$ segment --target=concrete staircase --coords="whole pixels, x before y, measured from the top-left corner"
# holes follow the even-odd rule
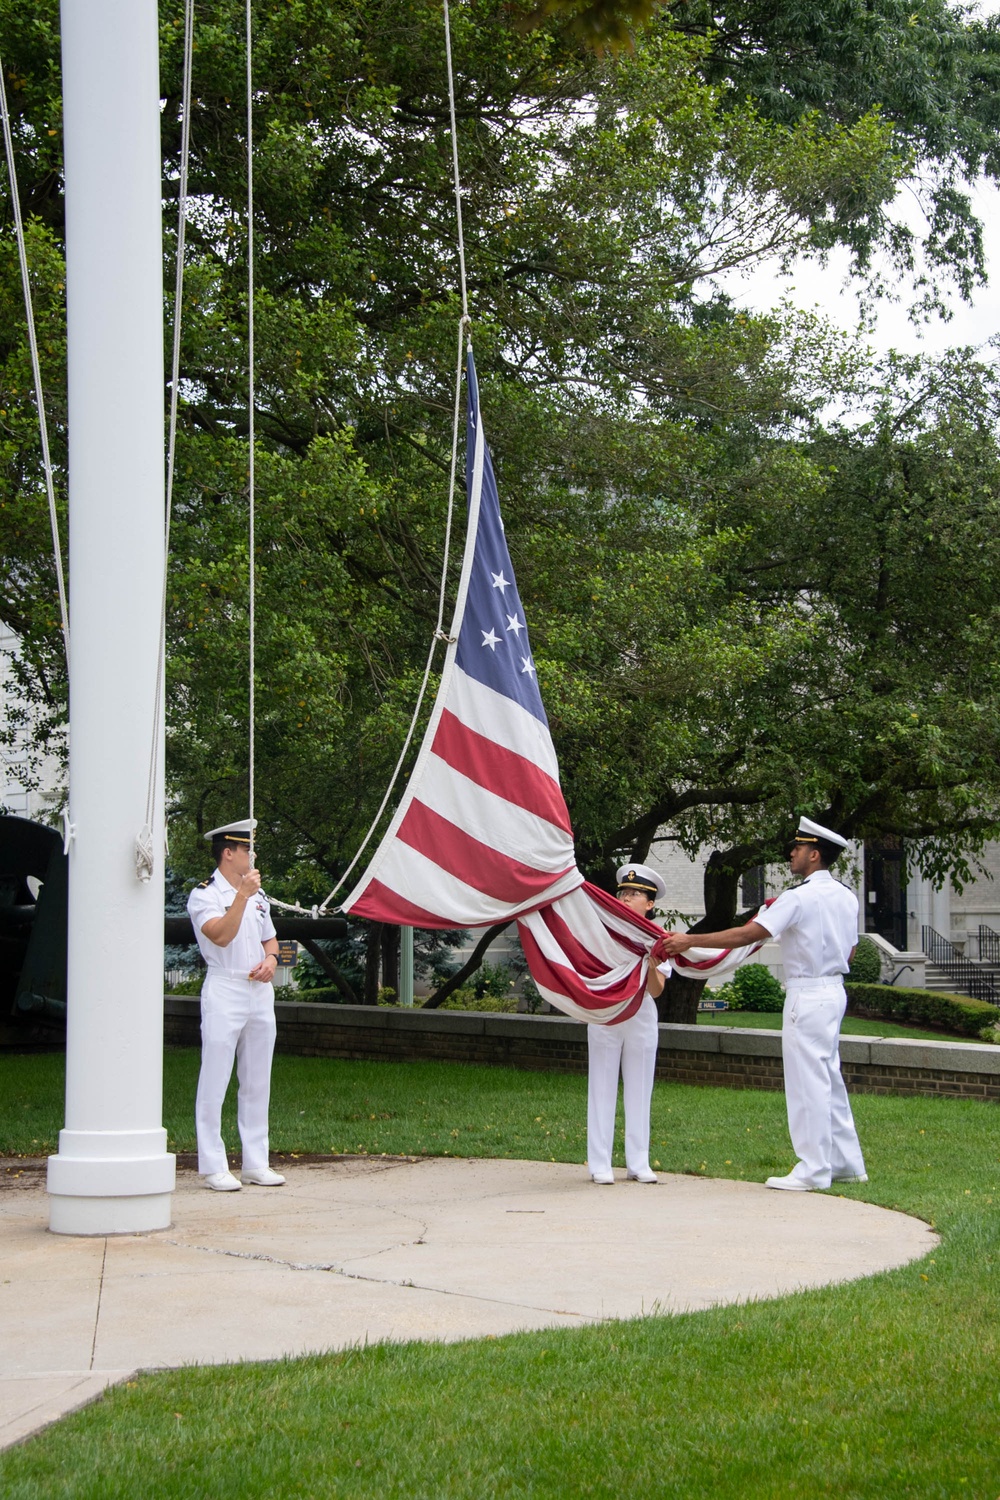
[[[1000,1004],[1000,962],[973,960],[962,955],[951,943],[932,928],[924,927],[922,933],[924,951],[927,955],[924,984],[927,989],[942,992],[965,994],[996,1004]]]

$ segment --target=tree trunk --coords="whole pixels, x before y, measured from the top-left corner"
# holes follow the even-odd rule
[[[466,963],[454,974],[444,981],[424,1003],[422,1008],[438,1008],[446,998],[457,989],[481,967],[483,956],[489,946],[511,923],[503,922],[485,930]]]
[[[378,998],[382,932],[383,924],[378,922],[372,922],[369,928],[367,939],[363,1005],[377,1006]]]
[[[354,1004],[358,1003],[358,997],[353,989],[342,973],[329,957],[318,941],[310,939],[299,939],[301,945],[319,965],[332,981],[343,997],[346,1003]]]
[[[697,1023],[698,1004],[706,981],[674,973],[668,977],[660,994],[656,1000],[658,1021],[685,1024],[693,1024]]]
[[[706,915],[689,929],[693,933],[720,931],[735,925],[740,877],[744,870],[757,862],[758,854],[754,846],[740,846],[726,851],[714,850],[707,863],[704,874],[704,890]],[[674,972],[667,980],[657,1002],[659,1021],[696,1025],[699,1003],[706,981]],[[755,912],[745,914],[744,920],[751,920]]]
[[[392,989],[398,1000],[401,936],[401,928],[393,924],[384,924],[381,941],[382,988]]]

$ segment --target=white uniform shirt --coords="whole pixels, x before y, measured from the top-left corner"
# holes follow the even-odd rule
[[[673,965],[669,959],[656,965],[656,972],[663,976],[665,981],[672,974]],[[655,1000],[656,997],[652,996],[648,987],[645,992],[650,998]]]
[[[209,968],[223,972],[232,977],[248,978],[250,971],[258,965],[264,956],[263,942],[276,936],[268,902],[262,890],[246,903],[240,927],[235,937],[227,947],[220,947],[210,941],[202,931],[204,923],[225,915],[235,898],[236,890],[217,869],[209,880],[191,892],[187,902],[187,910],[192,922],[200,951]]]
[[[835,879],[828,870],[817,870],[799,886],[784,892],[769,906],[759,912],[755,920],[779,941],[786,982],[807,978],[840,976],[848,972],[850,954],[858,940],[858,902],[854,893]]]

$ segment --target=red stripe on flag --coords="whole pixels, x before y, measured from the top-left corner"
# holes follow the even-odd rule
[[[415,798],[398,829],[397,839],[420,852],[457,879],[496,900],[519,905],[544,894],[574,866],[555,873],[543,872],[501,853],[468,834]]]
[[[378,880],[374,878],[366,888],[363,894],[350,908],[350,916],[401,925],[432,929],[450,929],[456,926],[454,919],[442,919],[440,915],[420,907],[409,901]]]
[[[640,978],[640,966],[636,965],[623,980],[597,993],[593,992],[580,980],[578,968],[554,962],[544,954],[529,929],[519,921],[518,928],[523,950],[533,978],[538,985],[575,1002],[579,1007],[593,1012],[596,1020],[600,1014],[626,1000],[630,1002],[612,1024],[618,1024],[637,1013],[645,993]]]
[[[619,920],[625,921],[640,931],[657,938],[663,937],[664,933],[663,929],[619,900],[617,896],[612,895],[588,881],[583,888],[595,904],[602,906]]]
[[[689,959],[686,953],[672,955],[671,960],[675,967],[699,971],[713,970],[734,950],[728,949],[721,949],[713,958],[697,961]],[[749,956],[758,951],[763,944],[759,943],[749,947]]]
[[[664,935],[662,929],[621,901],[590,882],[585,882],[584,889],[595,905],[601,906],[618,920],[635,927],[637,931],[660,938]],[[649,945],[642,942],[639,937],[631,938],[624,935],[613,925],[605,921],[603,925],[616,941],[628,950],[639,955],[644,955],[650,952]]]
[[[432,747],[434,753],[451,766],[485,789],[520,806],[571,834],[572,830],[563,794],[557,782],[528,759],[496,743],[466,726],[450,710],[444,709]]]
[[[574,933],[565,920],[555,911],[554,905],[541,909],[540,916],[563,954],[577,972],[587,978],[595,979],[607,972],[607,965],[595,956]]]

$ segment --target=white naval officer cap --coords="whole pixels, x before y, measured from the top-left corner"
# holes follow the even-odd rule
[[[631,863],[620,866],[617,871],[617,886],[619,891],[634,889],[641,890],[654,900],[662,898],[666,893],[665,883],[659,872],[644,864]]]
[[[257,825],[257,820],[248,818],[216,828],[205,833],[204,838],[209,841],[218,836],[223,836],[232,842],[245,844],[249,846],[251,842],[251,836]]]
[[[838,833],[815,822],[804,816],[801,816],[796,834],[792,843],[813,844],[824,842],[837,846],[845,850],[848,846],[848,840]]]

